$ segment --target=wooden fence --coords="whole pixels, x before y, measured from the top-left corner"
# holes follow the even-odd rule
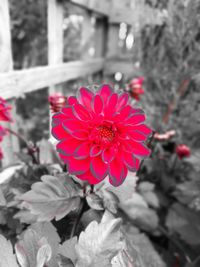
[[[95,54],[93,58],[88,60],[87,55],[80,61],[76,61],[63,63],[63,31],[64,5],[67,0],[48,0],[48,66],[40,66],[28,69],[18,70],[13,70],[13,64],[11,48],[10,18],[9,15],[9,0],[1,0],[0,3],[0,95],[10,101],[13,107],[13,117],[15,117],[15,99],[22,94],[35,91],[49,86],[49,93],[56,91],[58,84],[64,82],[88,75],[100,72],[111,75],[117,72],[127,72],[131,73],[134,72],[134,66],[129,53],[125,56],[119,54],[119,31],[120,23],[125,23],[130,26],[139,25],[143,25],[147,23],[162,24],[163,18],[160,12],[145,6],[142,0],[68,0],[71,5],[85,10],[86,18],[84,21],[86,39],[89,25],[87,22],[92,15],[96,17],[95,30]],[[15,154],[19,149],[19,145],[16,138],[8,135],[3,142],[4,158],[4,165],[12,164],[15,159]],[[6,127],[11,127],[17,129],[14,123]]]

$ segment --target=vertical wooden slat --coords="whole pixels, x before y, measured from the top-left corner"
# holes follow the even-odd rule
[[[48,0],[48,61],[49,65],[53,65],[58,64],[63,62],[63,27],[64,11],[62,1],[54,0]],[[60,91],[62,90],[60,86],[54,86],[49,88],[49,94]]]
[[[108,27],[108,19],[104,17],[102,19],[102,17],[100,18],[96,18],[95,33],[95,57],[104,57],[106,53],[107,49],[107,37],[108,31],[107,33]]]
[[[0,72],[5,72],[9,71],[13,69],[13,63],[12,56],[11,43],[10,22],[9,7],[8,0],[1,0],[0,3]],[[3,166],[5,166],[14,163],[16,159],[15,155],[16,154],[14,153],[19,151],[19,143],[17,138],[12,135],[7,135],[4,139],[1,145],[2,147],[4,156],[3,161]],[[12,105],[12,117],[14,121],[12,124],[8,123],[1,123],[2,125],[15,131],[17,131],[17,126],[15,116],[16,118],[16,109],[15,102],[16,101],[12,100],[8,102],[10,103],[8,104]]]
[[[84,60],[89,59],[89,57],[91,57],[89,53],[89,48],[91,47],[92,33],[92,25],[91,16],[91,12],[87,10],[83,10],[82,12],[83,16],[83,20],[81,32],[81,59]]]

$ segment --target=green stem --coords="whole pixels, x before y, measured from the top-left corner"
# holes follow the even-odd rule
[[[77,216],[75,220],[75,223],[73,225],[70,236],[70,240],[76,233],[78,224],[79,224],[81,218],[84,211],[84,207],[86,203],[86,199],[84,198],[83,198],[80,204]]]
[[[35,156],[33,149],[33,147],[29,145],[29,142],[23,137],[14,131],[8,128],[5,128],[6,131],[15,136],[25,144],[27,148],[28,152],[28,153],[32,158],[33,163],[38,164],[39,164],[39,161]],[[39,159],[39,156],[38,157]]]

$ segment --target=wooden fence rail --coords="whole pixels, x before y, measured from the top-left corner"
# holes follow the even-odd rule
[[[6,99],[12,99],[13,113],[14,117],[15,109],[14,99],[26,93],[42,89],[49,86],[49,92],[51,93],[59,90],[59,84],[70,80],[100,72],[111,75],[118,71],[126,73],[134,73],[134,66],[131,57],[119,58],[118,43],[119,45],[119,31],[120,23],[124,22],[131,25],[139,21],[143,25],[147,23],[161,24],[163,21],[163,16],[157,11],[148,7],[144,7],[144,1],[142,0],[55,0],[48,0],[48,23],[48,65],[21,70],[12,70],[11,36],[9,24],[10,24],[9,9],[9,0],[1,0],[0,3],[0,95]],[[96,17],[95,32],[95,55],[93,59],[88,59],[88,53],[82,55],[79,61],[63,63],[63,52],[64,48],[63,35],[64,5],[66,2],[85,10],[85,19],[83,23],[83,30],[82,34],[83,42],[87,43],[90,37],[88,34],[92,15]],[[4,165],[13,163],[15,159],[15,154],[19,149],[16,138],[6,137],[3,145],[4,155]],[[16,124],[10,127],[17,128]],[[147,18],[151,17],[151,21]]]

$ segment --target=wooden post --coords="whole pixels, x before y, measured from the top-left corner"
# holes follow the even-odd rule
[[[48,0],[48,61],[49,65],[53,65],[58,64],[63,62],[63,25],[64,13],[62,1],[54,0]],[[49,93],[51,94],[55,92],[62,91],[62,87],[58,85],[49,88]]]
[[[1,0],[0,3],[0,26],[1,24],[0,31],[0,72],[7,72],[13,69],[12,53],[11,46],[10,22],[9,9],[9,7],[8,0]],[[3,150],[4,157],[3,160],[3,166],[6,166],[15,162],[16,160],[15,152],[19,152],[19,143],[17,138],[12,135],[9,135],[5,136],[3,141],[1,145]],[[15,118],[16,116],[16,109],[15,102],[16,101],[12,100],[8,102],[10,103],[8,104],[12,105],[12,117],[14,121],[13,123],[1,123],[2,125],[15,131],[17,131],[17,126]],[[3,94],[2,97],[4,97]]]

